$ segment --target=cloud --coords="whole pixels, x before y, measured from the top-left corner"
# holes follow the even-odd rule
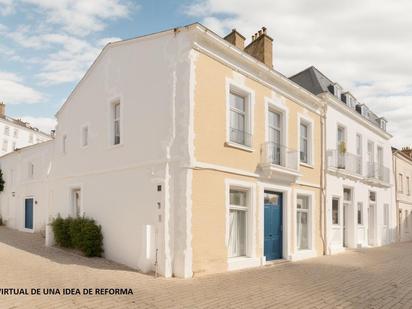
[[[93,32],[104,30],[108,21],[127,17],[132,9],[137,9],[138,5],[132,5],[129,1],[111,0],[90,0],[86,1],[82,0],[61,0],[57,1],[49,0],[21,0],[36,7],[37,7],[46,18],[45,22],[52,24],[61,26],[68,33],[80,36],[88,35]]]
[[[55,118],[43,117],[23,116],[22,117],[18,117],[16,118],[21,118],[23,121],[28,122],[33,126],[46,133],[50,133],[50,131],[55,129],[57,122]]]
[[[9,15],[13,13],[14,13],[14,9],[13,0],[0,0],[0,15],[5,16]]]
[[[34,103],[39,103],[44,99],[44,95],[38,91],[30,87],[23,84],[22,78],[18,76],[14,73],[0,71],[0,100],[8,104]]]
[[[369,105],[372,110],[389,120],[389,131],[397,136],[393,141],[395,145],[412,145],[412,137],[408,132],[412,126],[412,109],[408,107],[412,101],[412,71],[410,51],[412,47],[412,20],[406,12],[412,11],[412,2],[405,0],[394,1],[376,0],[359,1],[355,0],[340,1],[314,0],[309,1],[249,0],[201,0],[183,8],[187,15],[200,18],[205,25],[221,35],[227,34],[233,27],[249,38],[246,43],[250,42],[250,36],[263,26],[268,27],[268,32],[274,39],[274,68],[288,76],[296,73],[311,65],[315,65],[330,78],[352,92],[360,101]]]

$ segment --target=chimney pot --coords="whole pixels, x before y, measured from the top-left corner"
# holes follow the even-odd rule
[[[259,30],[258,32],[260,37],[262,34],[262,30]]]
[[[244,45],[245,37],[240,34],[234,27],[231,32],[226,36],[223,38],[227,41],[234,45],[238,48],[243,50],[244,49]]]
[[[262,27],[263,34],[266,34],[267,32],[267,28],[266,27]]]
[[[244,51],[258,60],[262,62],[266,65],[271,68],[273,67],[273,54],[272,56],[273,48],[273,39],[267,35],[265,27],[261,27],[263,28],[252,36],[252,41],[249,45],[245,47]]]

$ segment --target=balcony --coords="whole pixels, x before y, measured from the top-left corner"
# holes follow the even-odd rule
[[[344,173],[349,175],[358,176],[362,176],[362,158],[357,155],[345,152],[340,154],[338,150],[327,150],[327,164],[328,168],[338,173]]]
[[[367,177],[369,181],[374,183],[375,184],[379,184],[387,186],[390,182],[389,177],[390,179],[390,172],[389,168],[386,167],[381,164],[368,162],[367,167]]]
[[[261,145],[261,160],[260,166],[265,176],[269,178],[275,177],[278,178],[282,178],[283,180],[292,182],[296,180],[300,175],[298,171],[298,159],[299,153],[296,149],[291,149],[283,145],[271,142],[267,142]]]

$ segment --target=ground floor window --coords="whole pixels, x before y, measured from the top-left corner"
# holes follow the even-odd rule
[[[82,216],[81,210],[82,212],[81,205],[81,190],[79,189],[73,189],[72,192],[72,206],[75,217],[79,217]]]
[[[332,201],[332,224],[337,225],[339,224],[339,199],[337,198],[333,198]]]
[[[229,218],[229,257],[246,256],[247,226],[247,217],[248,213],[247,196],[248,192],[243,190],[235,189],[230,189],[230,195]]]
[[[299,195],[297,197],[297,248],[300,250],[309,249],[309,210],[310,212],[309,203],[309,196]]]
[[[363,206],[362,202],[358,202],[357,207],[357,221],[358,225],[363,225]]]
[[[384,223],[383,221],[384,226],[388,226],[389,222],[389,206],[388,204],[384,204],[384,221],[383,219]]]

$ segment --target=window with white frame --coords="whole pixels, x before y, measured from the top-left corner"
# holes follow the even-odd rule
[[[404,220],[405,232],[409,233],[409,211],[407,210],[405,210],[405,218]]]
[[[362,173],[362,164],[363,160],[362,149],[362,136],[359,134],[357,134],[356,137],[356,156],[357,154],[356,163],[356,172],[361,175]]]
[[[358,225],[363,225],[363,220],[364,222],[363,215],[363,204],[362,202],[358,202],[357,205],[357,221]]]
[[[229,95],[231,96],[229,100],[230,104],[230,141],[238,144],[250,147],[251,145],[251,136],[249,128],[250,119],[250,115],[247,96],[243,95],[231,90]]]
[[[340,100],[341,100],[342,88],[340,85],[335,83],[333,87],[334,87],[334,95]]]
[[[332,201],[332,224],[335,225],[339,225],[340,221],[339,203],[339,198],[333,198]]]
[[[113,104],[113,113],[112,111],[113,117],[113,144],[116,145],[120,144],[121,142],[121,119],[120,106],[120,102],[117,102]]]
[[[16,128],[15,127],[13,135],[15,139],[16,138],[18,137],[18,129]]]
[[[63,135],[62,140],[62,153],[65,154],[67,153],[67,135]]]
[[[389,222],[389,204],[384,204],[384,213],[383,224],[384,226],[388,226]]]
[[[408,176],[406,176],[406,193],[409,197],[410,195],[410,177]]]
[[[310,153],[311,145],[311,135],[310,124],[306,122],[301,120],[300,125],[300,162],[310,164],[311,162],[311,151]]]
[[[89,140],[89,131],[88,126],[84,126],[82,129],[82,146],[84,147],[88,146]]]
[[[310,235],[310,228],[309,224],[310,218],[310,203],[309,196],[303,195],[298,195],[297,198],[297,246],[298,250],[310,249],[310,243],[309,245]]]
[[[5,126],[4,131],[4,135],[9,136],[10,132],[10,127],[9,126]]]
[[[2,149],[3,151],[7,152],[8,150],[8,140],[4,139],[6,140],[3,140]]]
[[[230,197],[229,198],[230,202],[229,209],[229,242],[228,246],[229,252],[229,257],[233,257],[246,256],[247,227],[248,205],[248,191],[243,189],[231,188],[229,193]]]
[[[403,174],[399,173],[398,178],[398,191],[399,193],[403,193]]]
[[[268,149],[271,163],[275,164],[280,165],[282,161],[282,132],[283,130],[282,115],[278,112],[274,110],[270,109],[268,111],[268,141],[269,145]]]

